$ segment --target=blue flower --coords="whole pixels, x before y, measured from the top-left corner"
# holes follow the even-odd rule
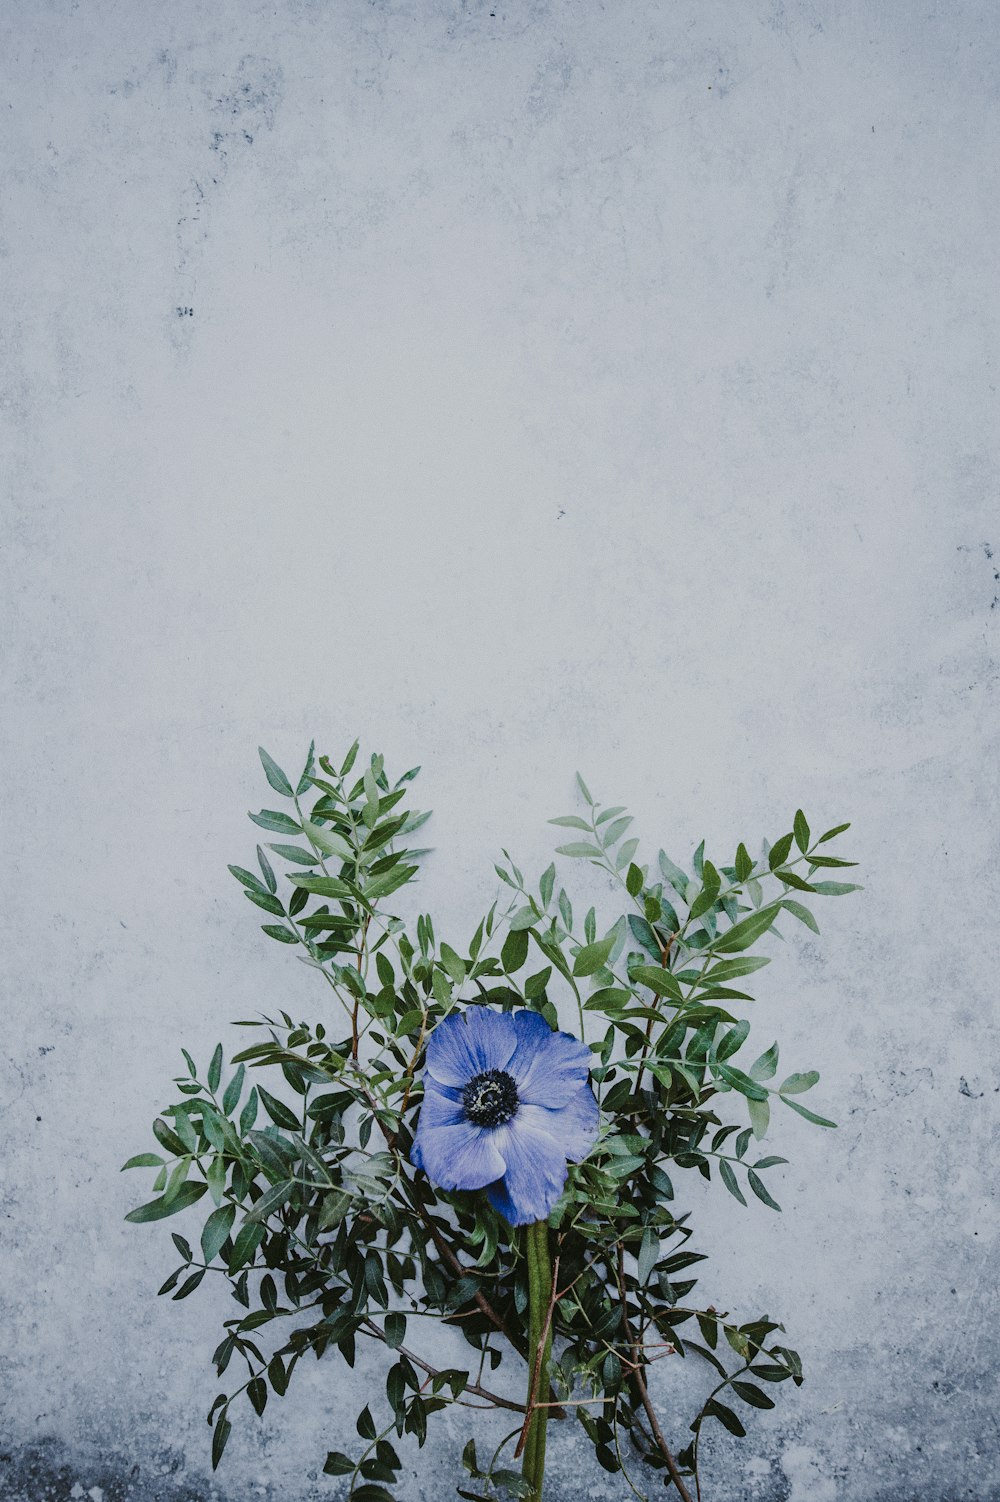
[[[540,1015],[527,1009],[511,1014],[497,1014],[480,1005],[446,1017],[428,1039],[423,1102],[410,1160],[443,1190],[473,1190],[487,1187],[490,1202],[514,1227],[545,1219],[561,1193],[567,1177],[567,1161],[582,1161],[598,1136],[599,1110],[589,1084],[590,1049],[568,1033],[552,1030]]]

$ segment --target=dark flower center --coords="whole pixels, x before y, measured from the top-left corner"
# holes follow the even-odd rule
[[[473,1077],[463,1089],[462,1103],[466,1115],[476,1126],[497,1127],[511,1120],[517,1111],[519,1099],[515,1081],[508,1072],[500,1070],[490,1070]]]

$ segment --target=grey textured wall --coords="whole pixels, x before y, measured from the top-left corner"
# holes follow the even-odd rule
[[[331,1360],[314,1366],[260,1424],[247,1412],[213,1481],[203,1414],[217,1388],[208,1358],[227,1305],[209,1290],[178,1306],[152,1296],[173,1261],[164,1229],[121,1224],[145,1185],[116,1169],[141,1146],[185,1042],[202,1058],[234,1017],[268,1004],[323,1015],[308,972],[263,938],[224,865],[253,853],[245,809],[262,801],[256,742],[293,764],[312,736],[336,752],[358,732],[397,767],[422,762],[421,802],[438,810],[421,900],[461,939],[493,896],[492,857],[502,843],[540,869],[579,765],[600,797],[631,804],[650,851],[775,836],[800,801],[816,824],[852,817],[867,892],[821,910],[822,938],[796,933],[760,988],[760,1046],[778,1034],[794,1060],[818,1065],[838,1133],[780,1121],[782,1217],[696,1195],[708,1295],[722,1306],[783,1316],[810,1374],[738,1447],[717,1436],[707,1459],[711,1502],[860,1502],[1000,1497],[997,1410],[996,632],[1000,621],[1000,518],[997,513],[997,12],[988,4],[738,0],[429,0],[406,4],[294,0],[18,0],[4,8],[0,72],[0,433],[3,492],[2,902],[0,1493],[29,1502],[337,1497],[316,1469],[353,1415],[355,1381]],[[451,1495],[466,1429],[447,1417],[412,1463],[407,1499]],[[620,1498],[625,1490],[563,1432],[552,1437],[552,1497]],[[682,1444],[681,1375],[658,1368],[666,1427]]]

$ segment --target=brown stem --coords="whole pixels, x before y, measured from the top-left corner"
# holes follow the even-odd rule
[[[617,1261],[616,1278],[619,1290],[624,1333],[632,1355],[632,1361],[628,1379],[633,1383],[647,1417],[653,1438],[662,1455],[671,1478],[683,1502],[693,1502],[673,1455],[662,1432],[643,1377],[641,1356],[629,1322],[627,1308],[627,1297],[624,1284],[623,1253],[620,1242],[617,1248]]]
[[[521,1413],[525,1411],[524,1405],[496,1394],[478,1384],[469,1382],[462,1391],[481,1397],[498,1407]],[[432,1366],[407,1348],[400,1346],[394,1348],[414,1365],[424,1371],[431,1379],[441,1374],[438,1369]],[[371,1319],[366,1319],[361,1326],[367,1333],[380,1340],[387,1343],[385,1333]]]

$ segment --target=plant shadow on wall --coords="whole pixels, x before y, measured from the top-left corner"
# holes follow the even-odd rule
[[[465,1445],[463,1498],[542,1498],[547,1420],[580,1424],[603,1466],[642,1498],[652,1470],[686,1502],[700,1493],[699,1443],[708,1422],[745,1434],[735,1403],[770,1410],[776,1385],[803,1382],[800,1359],[769,1316],[738,1321],[692,1298],[699,1261],[678,1175],[694,1170],[746,1206],[746,1192],[778,1210],[764,1175],[786,1159],[759,1151],[775,1103],[829,1128],[801,1099],[820,1077],[812,1070],[779,1077],[777,1042],[742,1065],[751,1024],[737,1015],[751,997],[742,987],[769,959],[750,952],[786,918],[819,931],[807,900],[858,890],[824,873],[853,864],[828,853],[843,824],[814,839],[803,814],[755,860],[741,842],[731,863],[714,865],[699,846],[689,872],[660,852],[656,865],[639,864],[625,809],[599,806],[579,779],[585,811],[551,821],[573,832],[558,854],[605,871],[619,910],[606,930],[592,907],[580,922],[552,864],[532,888],[508,854],[496,870],[507,896],[493,903],[464,952],[438,940],[430,916],[419,916],[412,936],[386,903],[417,875],[422,851],[406,844],[429,816],[404,807],[416,769],[391,782],[378,755],[357,775],[357,742],[339,766],[311,751],[297,785],[261,750],[266,779],[287,807],[250,815],[273,839],[257,851],[259,872],[230,867],[251,902],[270,917],[262,931],[316,970],[337,1023],[297,1021],[286,1013],[236,1023],[266,1035],[237,1054],[225,1085],[221,1044],[203,1076],[186,1050],[180,1097],[152,1126],[161,1152],[142,1152],[124,1166],[155,1169],[154,1198],[126,1218],[156,1222],[203,1202],[212,1207],[200,1233],[200,1256],[175,1232],[180,1264],[158,1292],[185,1299],[210,1272],[228,1279],[237,1308],[213,1356],[219,1375],[239,1370],[210,1408],[213,1466],[226,1449],[234,1400],[244,1394],[259,1416],[272,1395],[285,1396],[299,1362],[335,1350],[352,1367],[359,1337],[387,1348],[386,1387],[361,1408],[354,1453],[329,1452],[325,1472],[346,1478],[353,1502],[390,1502],[401,1462],[393,1441],[409,1433],[424,1444],[429,1416],[449,1405],[509,1411],[512,1429],[489,1459]],[[712,1390],[678,1444],[676,1416],[659,1417],[648,1387],[651,1366],[689,1356],[707,1364]],[[438,1370],[420,1354],[422,1322],[430,1318],[458,1329],[472,1350],[468,1365]],[[506,1382],[512,1353],[519,1372],[516,1388]]]

